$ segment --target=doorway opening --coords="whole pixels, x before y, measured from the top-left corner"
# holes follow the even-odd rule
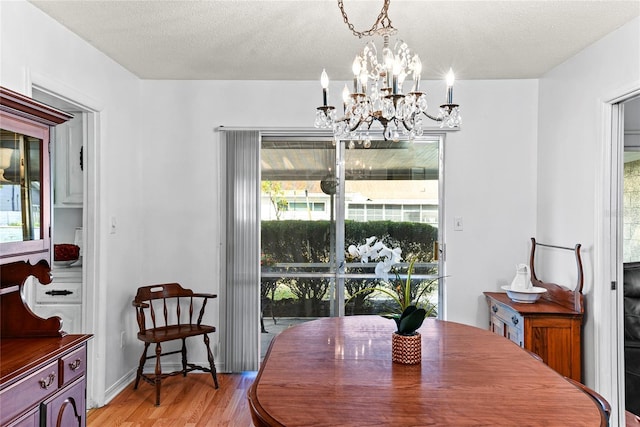
[[[622,288],[622,310],[624,329],[624,395],[625,409],[637,415],[640,414],[640,96],[624,101],[622,116],[624,121],[623,128],[623,161],[622,176],[623,181],[622,198],[622,269],[623,273]]]
[[[104,374],[106,369],[104,354],[105,331],[101,329],[103,324],[100,320],[107,315],[98,297],[101,287],[98,257],[99,239],[98,226],[99,204],[99,158],[98,154],[101,105],[95,100],[83,94],[40,75],[32,74],[31,95],[34,99],[64,111],[72,112],[77,117],[74,129],[66,137],[71,138],[73,144],[68,144],[66,148],[72,147],[71,151],[60,153],[66,156],[77,175],[64,177],[70,179],[59,201],[67,201],[57,205],[54,199],[53,241],[56,241],[55,219],[56,211],[62,211],[57,218],[62,220],[59,224],[58,237],[80,246],[82,251],[80,265],[80,280],[78,284],[83,289],[74,296],[79,300],[72,304],[72,310],[63,310],[65,315],[75,318],[74,332],[90,333],[94,336],[87,349],[89,359],[95,361],[87,367],[87,408],[104,406],[105,398]],[[75,273],[60,269],[57,276],[63,280],[70,275],[76,280]],[[35,304],[35,295],[26,294],[25,298]],[[65,175],[71,171],[66,168]],[[52,184],[55,186],[55,175]]]

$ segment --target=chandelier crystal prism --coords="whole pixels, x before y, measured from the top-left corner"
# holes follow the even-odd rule
[[[328,105],[328,97],[329,77],[324,69],[321,76],[321,84],[323,92],[323,105],[317,108],[314,127],[324,129],[332,129],[335,139],[359,139],[365,141],[365,147],[370,144],[369,130],[382,129],[385,140],[398,140],[402,137],[412,140],[423,133],[423,121],[424,117],[440,123],[440,127],[458,128],[461,123],[460,106],[453,102],[453,92],[454,76],[451,68],[446,78],[447,86],[446,103],[441,104],[437,116],[427,112],[428,105],[426,93],[420,90],[422,64],[418,55],[412,51],[404,41],[398,39],[391,48],[389,38],[397,32],[392,26],[388,14],[389,0],[385,0],[382,10],[372,28],[362,32],[356,31],[348,19],[342,0],[337,1],[345,22],[354,35],[360,37],[378,35],[383,36],[383,46],[380,57],[373,41],[369,41],[355,58],[352,65],[353,79],[352,93],[346,83],[343,92],[343,113],[340,117],[334,106]],[[409,93],[404,92],[405,86],[410,87]]]

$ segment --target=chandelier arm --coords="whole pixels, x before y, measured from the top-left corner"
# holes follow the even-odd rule
[[[403,119],[402,122],[402,124],[407,131],[412,131],[415,126],[413,126],[409,123],[407,123],[407,121]]]
[[[375,22],[371,28],[367,30],[361,31],[356,30],[353,24],[349,20],[345,10],[344,9],[344,4],[343,0],[338,0],[338,5],[345,23],[354,35],[360,38],[364,36],[371,36],[375,34],[395,34],[396,30],[391,24],[391,20],[388,16],[388,8],[391,0],[385,0],[382,8]]]
[[[422,114],[423,114],[430,119],[436,121],[436,122],[440,122],[444,120],[443,119],[439,117],[435,116],[433,116],[429,114],[425,111],[423,111]]]
[[[362,119],[359,119],[358,123],[352,127],[348,127],[349,131],[349,132],[353,132],[353,131],[357,130],[357,129],[362,123],[366,123],[366,121],[361,118]],[[369,127],[370,129],[371,124],[370,122]]]

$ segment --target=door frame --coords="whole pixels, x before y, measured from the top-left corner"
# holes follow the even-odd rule
[[[83,332],[94,335],[87,348],[87,358],[92,361],[87,367],[87,409],[104,406],[106,399],[106,323],[107,317],[106,306],[99,301],[105,301],[107,288],[102,274],[100,251],[102,239],[99,226],[101,206],[99,195],[101,186],[100,173],[101,154],[100,150],[101,124],[103,105],[92,97],[60,82],[28,69],[26,75],[26,95],[32,98],[34,89],[56,98],[65,104],[70,105],[86,114],[86,128],[84,132],[87,138],[85,149],[85,159],[86,171],[84,179],[83,212],[84,233],[83,246],[83,283],[82,316]]]
[[[444,166],[444,155],[446,135],[451,131],[430,129],[425,131],[423,136],[414,138],[416,142],[433,143],[438,143],[438,272],[439,276],[438,283],[438,319],[446,319],[445,285],[446,267],[446,250],[444,226],[445,215],[444,211],[445,189],[444,179],[445,175]],[[261,141],[265,138],[307,139],[320,138],[329,140],[334,138],[331,131],[306,128],[272,128],[268,129],[259,129]],[[337,254],[337,267],[334,275],[336,294],[331,307],[332,316],[345,316],[344,304],[340,303],[344,298],[344,282],[345,278],[344,257]],[[336,206],[344,206],[345,202],[344,185],[343,180],[345,175],[344,162],[346,143],[350,138],[341,139],[336,145],[335,156],[335,168],[338,185],[336,195]],[[339,227],[336,231],[336,248],[344,248],[344,229]],[[340,210],[336,209],[335,218],[335,224],[343,223],[345,219],[345,212]],[[382,133],[371,132],[371,139],[382,139]],[[251,128],[244,128],[224,127],[223,130],[254,130]]]
[[[612,408],[611,425],[624,425],[625,404],[624,350],[623,290],[622,285],[623,209],[622,205],[623,179],[624,125],[623,102],[640,95],[640,82],[609,96],[602,101],[602,131],[601,160],[598,182],[603,184],[596,187],[596,230],[594,250],[594,283],[602,284],[594,288],[593,320],[594,324],[595,371],[595,388],[609,400]]]

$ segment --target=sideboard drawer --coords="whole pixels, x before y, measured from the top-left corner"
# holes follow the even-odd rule
[[[36,303],[41,304],[61,303],[66,304],[76,303],[80,304],[82,301],[82,282],[75,282],[69,281],[67,282],[54,282],[48,285],[39,285],[36,289]]]
[[[83,347],[60,358],[60,376],[59,385],[61,388],[68,384],[72,381],[81,376],[85,375],[86,369],[86,347]]]
[[[5,389],[0,392],[0,425],[4,425],[21,413],[30,407],[34,406],[44,399],[58,390],[59,381],[58,362],[57,360],[40,369],[22,380]]]
[[[492,331],[509,339],[518,345],[523,347],[523,341],[524,319],[522,315],[509,307],[495,301],[490,301],[490,313],[491,327]]]

